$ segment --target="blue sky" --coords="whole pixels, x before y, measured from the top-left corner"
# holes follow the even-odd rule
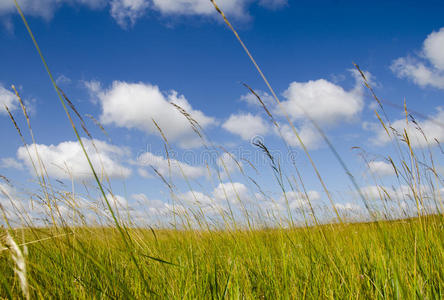
[[[183,181],[179,170],[173,171],[179,192],[185,199],[190,190],[217,199],[222,184],[236,190],[223,173],[220,183],[209,180],[202,156],[206,151],[185,118],[169,104],[175,103],[186,109],[201,125],[211,141],[226,148],[238,158],[256,159],[258,174],[243,161],[242,166],[273,198],[281,199],[281,192],[262,153],[249,142],[257,136],[269,147],[281,155],[283,167],[289,176],[294,173],[284,144],[266,114],[242,83],[246,83],[259,93],[277,119],[307,186],[317,200],[325,200],[326,196],[296,139],[285,122],[284,113],[276,106],[265,85],[238,43],[207,0],[44,0],[24,1],[19,2],[59,85],[67,94],[82,115],[89,114],[101,122],[110,136],[105,135],[86,117],[88,127],[94,136],[115,192],[131,204],[142,198],[158,208],[169,201],[168,191],[148,165],[153,165],[166,176],[168,170],[162,141],[152,122],[153,118],[165,132],[183,168],[191,180],[190,186]],[[372,186],[367,176],[371,171],[390,185],[396,179],[383,157],[391,154],[393,149],[384,136],[374,114],[375,104],[353,67],[354,61],[365,71],[378,96],[400,106],[405,99],[431,140],[444,141],[442,101],[444,90],[444,24],[442,20],[443,1],[375,1],[370,4],[352,1],[218,0],[220,4],[265,73],[314,158],[330,190],[341,195],[334,200],[342,204],[354,201],[350,183],[331,153],[305,116],[303,110],[323,128],[362,186]],[[12,0],[0,3],[0,137],[2,141],[0,152],[0,174],[9,178],[19,187],[33,187],[30,160],[2,104],[8,105],[25,134],[28,144],[32,143],[17,101],[10,87],[14,83],[27,104],[39,152],[52,179],[71,180],[64,167],[66,163],[80,190],[82,181],[92,184],[73,132],[23,24],[15,10]],[[246,198],[257,197],[258,192],[239,171],[231,158],[225,156],[235,182]],[[387,111],[396,129],[404,128],[402,110],[387,106]],[[365,166],[353,146],[363,147],[370,155],[372,170]],[[420,149],[427,145],[413,129],[411,135],[419,138],[414,147]],[[216,155],[209,168],[223,171]],[[439,149],[433,142],[432,151],[437,154],[437,164],[441,166]]]

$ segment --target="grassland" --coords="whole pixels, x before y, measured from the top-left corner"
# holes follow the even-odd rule
[[[142,299],[148,297],[168,299],[406,299],[442,299],[444,292],[444,270],[442,216],[430,216],[420,219],[416,218],[389,222],[334,225],[326,225],[306,228],[257,230],[253,231],[140,230],[134,229],[128,232],[134,243],[134,252],[142,273],[136,269],[118,232],[110,228],[66,228],[54,233],[52,229],[26,230],[24,235],[33,239],[42,238],[48,235],[69,234],[44,242],[28,245],[28,279],[32,298],[84,299],[97,298],[135,298]],[[14,263],[7,255],[0,255],[0,264],[2,279],[1,297],[16,298],[21,292],[19,283],[11,267]],[[147,287],[141,277],[147,281]],[[17,235],[22,236],[19,229]]]
[[[404,188],[411,210],[396,204],[402,202],[386,190],[381,182],[377,183],[380,200],[371,202],[361,191],[356,181],[324,132],[315,125],[342,167],[341,173],[348,177],[356,189],[353,194],[363,202],[367,211],[353,222],[341,213],[333,202],[329,209],[333,216],[331,224],[319,219],[318,212],[313,208],[298,169],[294,166],[293,183],[263,142],[254,144],[269,158],[272,175],[284,195],[297,189],[299,193],[306,195],[307,206],[302,210],[306,225],[295,225],[290,215],[274,217],[275,223],[260,222],[251,227],[247,211],[240,198],[241,209],[236,218],[221,209],[219,226],[210,226],[204,212],[197,207],[181,214],[175,213],[182,227],[141,227],[127,219],[116,208],[108,181],[90,165],[103,206],[94,210],[106,212],[106,220],[100,228],[82,221],[84,211],[76,210],[77,199],[67,192],[55,190],[48,175],[43,170],[39,156],[33,163],[39,188],[39,205],[48,210],[48,226],[36,226],[32,215],[18,207],[13,207],[23,227],[12,226],[7,211],[0,205],[4,227],[0,231],[0,298],[79,299],[103,298],[136,299],[156,298],[170,299],[444,299],[444,245],[442,205],[443,181],[434,163],[441,159],[433,155],[429,147],[419,153],[412,147],[408,131],[395,132],[385,114],[382,104],[365,78],[365,74],[361,72],[364,83],[380,107],[378,118],[393,143],[397,157],[385,157],[392,165],[400,187]],[[86,158],[90,160],[81,138],[83,133],[92,139],[80,114],[72,103],[56,84],[33,35],[22,14],[23,19],[39,53]],[[279,100],[248,50],[222,12],[218,10],[245,50],[279,104]],[[289,118],[288,122],[315,172],[317,168]],[[199,124],[182,108],[176,107],[186,117],[197,134],[203,136]],[[34,137],[26,107],[16,90],[34,144]],[[28,151],[32,151],[32,145],[27,144],[13,115],[7,110]],[[173,196],[173,181],[158,174]],[[405,106],[406,122],[418,124]],[[274,123],[278,127],[264,103],[248,85]],[[169,142],[158,126],[168,156]],[[317,174],[326,195],[332,198],[321,176]],[[74,207],[70,213],[61,213],[62,205]],[[258,213],[256,219],[266,219],[270,215]],[[227,179],[231,175],[225,167]]]

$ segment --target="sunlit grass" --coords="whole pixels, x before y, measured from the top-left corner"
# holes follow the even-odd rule
[[[226,197],[227,207],[215,206],[216,216],[209,217],[201,206],[189,207],[182,203],[172,178],[153,169],[154,174],[160,178],[159,188],[167,188],[173,202],[172,209],[163,226],[142,226],[124,209],[118,206],[107,175],[97,173],[83,144],[82,133],[87,136],[96,150],[92,136],[88,130],[82,116],[68,97],[56,84],[28,24],[19,10],[91,169],[99,196],[90,197],[55,188],[38,153],[30,119],[18,92],[13,88],[19,100],[32,141],[30,146],[12,113],[6,108],[31,160],[39,188],[34,195],[39,201],[34,202],[46,214],[44,222],[39,222],[4,191],[0,191],[13,205],[15,223],[10,223],[12,214],[0,206],[4,227],[0,234],[0,296],[11,299],[20,297],[49,299],[130,298],[144,299],[150,297],[169,299],[302,299],[393,299],[442,299],[444,295],[444,245],[442,203],[442,179],[437,171],[430,147],[419,151],[414,149],[407,131],[399,132],[392,128],[383,106],[358,66],[365,84],[379,106],[377,117],[392,142],[396,156],[385,158],[392,164],[399,186],[407,190],[402,203],[410,203],[406,208],[385,189],[383,182],[375,180],[380,199],[370,199],[363,193],[334,145],[317,124],[312,122],[343,169],[338,172],[348,178],[353,186],[352,196],[364,205],[365,210],[352,218],[340,211],[314,161],[287,115],[287,119],[322,187],[330,205],[321,209],[313,205],[305,186],[303,177],[295,163],[289,172],[262,141],[252,142],[268,160],[270,176],[285,199],[286,210],[275,212],[265,211],[242,198],[235,189],[231,174],[222,160],[222,168],[209,175],[216,185],[223,182],[223,176],[234,191],[233,199]],[[185,117],[205,148],[221,154],[228,154],[236,163],[243,178],[260,188],[231,153],[212,142],[195,119],[183,107],[173,105]],[[279,100],[256,62],[222,11],[218,10],[245,50],[279,105]],[[289,192],[299,192],[307,205],[296,210],[291,208],[286,198]],[[156,120],[148,120],[153,122],[161,136],[168,162],[173,147]],[[281,125],[253,89],[244,84],[256,97],[278,131]],[[183,181],[192,192],[192,184],[179,164]],[[406,123],[418,124],[405,106]],[[86,213],[93,213],[98,221],[92,222]],[[103,132],[103,126],[90,116]],[[366,147],[355,147],[363,152]]]
[[[243,298],[247,299],[270,298],[316,299],[323,298],[357,298],[361,299],[394,298],[412,299],[417,297],[431,299],[440,299],[443,295],[443,241],[442,220],[440,216],[431,216],[423,219],[423,224],[416,219],[380,223],[390,245],[390,252],[384,245],[374,223],[352,224],[306,228],[257,230],[252,231],[130,230],[130,236],[139,244],[135,253],[141,266],[143,276],[149,279],[154,292],[161,298],[170,299],[223,298]],[[141,298],[147,297],[140,275],[126,253],[126,247],[115,228],[76,228],[76,235],[66,235],[50,241],[28,245],[28,279],[33,297],[54,298],[126,298],[130,296]],[[20,287],[12,269],[10,259],[2,254],[0,264],[4,288],[8,287],[13,295],[20,295]],[[37,235],[44,237],[48,234],[56,234],[50,229],[42,229]],[[395,280],[393,267],[400,274],[399,281]],[[25,236],[35,236],[26,229]],[[163,261],[156,261],[151,257],[161,257]],[[3,296],[8,295],[3,288]]]

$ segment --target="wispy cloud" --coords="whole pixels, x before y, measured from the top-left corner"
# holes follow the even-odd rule
[[[54,15],[59,8],[65,5],[76,6],[83,6],[92,9],[99,10],[108,9],[111,16],[122,28],[127,29],[135,25],[137,21],[145,16],[149,10],[157,12],[166,17],[175,16],[190,16],[215,17],[217,14],[211,2],[206,0],[100,0],[21,0],[19,3],[24,13],[30,15],[42,18],[49,21]],[[268,9],[275,9],[287,6],[287,0],[218,0],[216,4],[229,16],[239,20],[248,21],[251,17],[249,11],[250,6],[254,3]],[[12,0],[0,1],[0,17],[9,15],[16,12],[15,4]]]

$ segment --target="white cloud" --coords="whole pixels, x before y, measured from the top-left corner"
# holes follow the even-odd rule
[[[184,209],[190,209],[194,210],[198,206],[206,215],[211,214],[216,214],[220,213],[228,208],[227,199],[232,209],[238,209],[239,200],[245,203],[251,200],[248,189],[243,183],[235,182],[225,182],[220,184],[214,188],[211,194],[206,194],[202,192],[194,190],[175,195]]]
[[[171,171],[171,176],[182,178],[183,174],[187,177],[191,179],[197,178],[205,175],[207,170],[203,167],[190,165],[172,158],[168,159],[161,156],[155,155],[150,152],[146,152],[139,155],[136,162],[133,162],[141,167],[146,167],[153,166],[163,177],[168,177]],[[153,177],[144,169],[140,169],[139,174],[144,177]]]
[[[40,175],[42,171],[35,149],[37,149],[38,155],[44,166],[49,176],[64,179],[70,179],[71,177],[75,179],[90,179],[93,177],[92,172],[78,141],[68,141],[55,145],[33,144],[29,146],[31,159],[25,147],[20,147],[17,152],[17,157],[25,163],[31,173],[33,173],[32,161],[34,162]],[[99,140],[93,140],[99,154],[96,150],[90,140],[83,139],[86,150],[97,173],[100,176],[105,174],[111,178],[116,177],[121,177],[125,178],[130,175],[131,170],[121,165],[119,160],[128,153],[123,149]]]
[[[149,2],[145,0],[112,0],[110,4],[110,14],[122,28],[127,28],[134,25],[137,19],[141,18],[145,13],[149,6]]]
[[[181,216],[187,215],[189,210],[196,212],[198,207],[206,216],[217,214],[224,210],[224,207],[209,196],[199,191],[187,191],[187,192],[175,195],[175,205],[170,204],[160,200],[155,200],[149,199],[145,194],[133,194],[132,198],[138,202],[137,211],[145,210],[152,216],[160,216],[167,219],[173,217],[174,214]]]
[[[101,105],[102,111],[100,118],[102,124],[112,124],[116,126],[131,129],[138,129],[150,134],[161,135],[152,120],[154,119],[161,129],[169,141],[177,141],[181,147],[188,148],[186,147],[201,145],[197,136],[186,117],[179,112],[176,108],[171,105],[173,103],[179,106],[185,110],[204,128],[217,123],[214,118],[206,116],[203,112],[193,109],[188,101],[183,95],[179,95],[174,90],[166,94],[161,92],[158,86],[149,84],[139,83],[128,83],[115,80],[109,89],[103,90],[96,84],[91,85],[91,91],[98,98]]]
[[[279,213],[285,213],[288,209],[288,207],[292,210],[301,210],[306,211],[310,210],[310,202],[312,207],[316,207],[320,200],[321,200],[321,196],[319,192],[313,190],[309,190],[305,196],[305,193],[293,191],[289,191],[282,195],[278,198],[274,200],[272,199],[262,200],[259,204],[262,209],[268,212]],[[287,205],[288,200],[288,206]]]
[[[319,147],[322,141],[322,138],[315,128],[311,125],[305,122],[298,128],[296,128],[298,134],[305,146],[309,149],[315,149]],[[289,125],[285,124],[280,127],[282,136],[289,145],[293,147],[301,147],[300,143],[295,134],[292,128]],[[279,129],[275,129],[276,132]]]
[[[188,204],[207,205],[209,205],[214,202],[209,196],[201,192],[197,191],[188,191],[188,192],[177,195],[178,198]]]
[[[419,58],[403,57],[394,60],[391,66],[392,71],[400,78],[406,78],[423,87],[430,86],[444,90],[444,27],[439,30],[439,31],[430,33],[424,42],[422,51]],[[426,64],[420,60],[425,60]]]
[[[297,132],[305,146],[310,149],[315,149],[321,146],[322,138],[318,131],[312,124],[311,120],[321,127],[327,128],[331,128],[345,122],[351,122],[357,120],[364,107],[364,95],[361,74],[356,70],[349,70],[355,81],[355,85],[351,90],[346,90],[340,86],[324,79],[312,80],[305,82],[292,82],[283,94],[285,100],[281,102],[281,105],[273,105],[273,113],[281,116],[288,115],[293,122]],[[287,124],[281,124],[280,129],[274,128],[276,134],[280,133],[286,142],[291,146],[296,147],[300,147],[299,141],[294,133],[293,129]],[[368,72],[363,71],[369,81],[373,82],[372,74]],[[255,99],[244,97],[248,103]]]
[[[437,32],[433,32],[428,36],[424,42],[424,54],[437,69],[444,70],[444,50],[443,52],[444,44],[444,27]]]
[[[286,198],[291,209],[309,209],[310,207],[309,201],[310,203],[311,201],[312,205],[321,199],[319,192],[313,190],[309,190],[311,191],[308,191],[306,196],[304,193],[300,192],[291,191],[286,193]],[[284,196],[282,196],[280,200],[281,203],[285,203],[286,201]],[[308,194],[308,199],[307,197]]]
[[[15,188],[8,184],[0,182],[0,203],[1,207],[5,210],[8,217],[11,217],[11,213],[16,211],[16,207],[21,208],[21,200],[19,196],[18,197],[18,192]],[[2,219],[0,222],[0,224],[2,224],[4,220]]]
[[[384,200],[397,201],[408,199],[413,199],[414,196],[411,188],[406,185],[402,185],[397,187],[393,187],[377,185],[371,185],[369,186],[365,186],[360,189],[362,193],[367,200],[376,201]],[[427,189],[423,186],[421,186],[420,189],[422,193],[427,193]]]
[[[175,16],[179,15],[186,16],[217,16],[217,13],[212,4],[209,0],[19,0],[20,5],[25,14],[50,20],[58,9],[64,5],[78,6],[77,5],[85,6],[91,9],[109,9],[110,14],[121,27],[126,28],[133,26],[137,20],[145,16],[148,10],[155,10],[166,16]],[[256,2],[260,5],[266,8],[271,9],[281,8],[287,4],[287,0],[220,0],[215,1],[227,16],[240,20],[248,20],[251,18],[248,11],[251,4]],[[0,3],[0,16],[17,12],[13,0],[2,0]]]
[[[15,110],[18,106],[19,105],[19,101],[15,94],[11,91],[5,88],[0,83],[0,115],[3,114],[7,115],[7,112],[5,108],[5,104],[7,106],[10,111]]]
[[[441,89],[444,89],[444,74],[438,70],[430,68],[415,59],[409,58],[398,58],[391,64],[391,69],[398,77],[403,78],[408,78],[421,87],[430,86]]]
[[[151,206],[159,207],[163,206],[164,203],[159,200],[155,200],[149,199],[146,195],[142,193],[137,193],[139,194],[133,194],[132,193],[131,198],[135,200],[140,204],[143,205],[150,204],[154,204]],[[162,203],[159,203],[160,202]]]
[[[216,162],[217,165],[220,169],[222,173],[228,172],[230,174],[240,171],[240,168],[242,168],[242,162],[238,161],[234,156],[233,154],[229,154],[225,152],[221,155],[218,158]]]
[[[444,195],[444,189],[434,189],[432,186],[422,185],[413,188],[407,185],[393,186],[373,186],[365,186],[360,189],[368,201],[369,206],[376,208],[376,211],[380,213],[384,213],[386,218],[396,218],[417,215],[417,208],[419,207],[422,213],[437,213],[437,205]],[[421,198],[416,201],[415,197]]]
[[[19,0],[18,2],[20,6],[24,13],[30,15],[44,18],[45,19],[51,19],[58,8],[64,4],[77,5],[84,5],[92,9],[97,9],[102,7],[106,4],[106,0]],[[16,12],[16,8],[13,0],[6,0],[0,1],[0,15],[12,13]]]
[[[91,95],[91,96],[95,96],[101,92],[102,90],[102,86],[100,82],[96,80],[93,80],[89,81],[82,81],[83,84],[88,91]]]
[[[368,200],[373,200],[382,199],[384,194],[385,189],[380,187],[380,186],[373,185],[371,186],[365,186],[360,188],[360,190],[364,197]],[[388,192],[387,195],[389,194]]]
[[[391,127],[396,130],[397,133],[403,136],[405,130],[408,134],[411,145],[416,148],[426,147],[429,145],[436,145],[435,139],[441,143],[444,143],[444,127],[443,129],[444,111],[442,108],[438,108],[438,112],[427,119],[423,121],[416,121],[417,125],[410,121],[406,125],[406,119],[401,119],[397,120],[391,124]],[[390,142],[390,138],[382,127],[378,127],[376,130],[376,136],[371,140],[377,145],[384,145]],[[418,124],[422,131],[418,130]],[[424,137],[424,134],[427,138],[427,141]]]
[[[173,212],[178,213],[182,213],[186,211],[183,206],[177,204],[173,206],[160,200],[154,199],[149,199],[145,194],[139,193],[141,194],[133,194],[132,197],[134,199],[140,204],[139,208],[146,210],[150,214],[144,218],[154,216],[168,216],[168,215],[172,216]]]
[[[235,182],[231,183],[232,182],[221,183],[214,189],[213,194],[213,198],[217,201],[222,202],[227,200],[231,203],[238,203],[240,199],[240,201],[245,201],[249,200],[248,189],[243,183]]]
[[[11,157],[7,157],[9,158],[2,158],[0,161],[0,168],[10,168],[14,169],[21,170],[23,169],[23,165],[18,161],[15,159]]]
[[[217,200],[201,192],[197,191],[189,191],[182,194],[177,195],[178,199],[184,204],[184,208],[190,209],[193,211],[197,211],[196,208],[198,208],[205,216],[221,214],[226,208],[226,203],[222,203],[216,202]]]
[[[62,74],[60,75],[56,78],[56,83],[57,85],[70,84],[72,80],[68,77]]]
[[[267,134],[269,130],[269,127],[265,121],[258,115],[253,115],[250,113],[245,114],[232,114],[226,122],[221,126],[226,130],[234,134],[239,135],[242,139],[246,140],[250,140],[256,136],[263,136]]]
[[[362,85],[358,84],[352,89],[346,92],[342,87],[323,79],[315,80],[311,80],[307,82],[292,82],[287,90],[283,94],[287,100],[282,102],[282,108],[294,121],[299,120],[306,120],[306,114],[312,119],[319,124],[325,124],[330,125],[345,121],[351,121],[355,119],[358,114],[362,111],[364,105],[362,89]],[[284,113],[276,106],[276,112],[281,115]]]
[[[376,175],[381,176],[395,175],[395,172],[392,165],[386,162],[382,161],[373,161],[369,162],[369,170]]]
[[[346,202],[348,203],[334,203],[335,207],[339,214],[343,217],[349,217],[356,216],[354,217],[363,216],[364,212],[363,208],[360,206],[354,203]]]
[[[11,185],[4,183],[0,182],[0,198],[6,197],[7,198],[14,198],[17,193],[16,189],[11,186]]]
[[[128,202],[126,198],[122,196],[115,194],[108,193],[106,196],[111,206],[117,209],[123,209],[128,208]]]
[[[208,16],[217,14],[214,7],[210,1],[211,0],[152,0],[154,9],[155,9],[166,15],[197,15]],[[247,4],[252,1],[246,0],[217,0],[216,3],[228,16],[232,16],[238,18],[248,18],[247,8]]]
[[[259,91],[255,91],[262,101],[267,107],[273,105],[275,102],[274,98],[268,93],[261,90],[257,90]],[[240,97],[240,100],[245,102],[251,105],[261,105],[259,101],[255,95],[250,92],[250,93],[245,94]]]

